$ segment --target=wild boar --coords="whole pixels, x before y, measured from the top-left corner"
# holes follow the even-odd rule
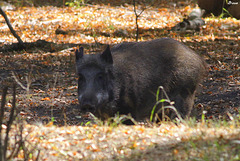
[[[82,47],[75,51],[76,59],[76,66],[78,78],[78,93],[79,107],[82,112],[90,112],[99,118],[104,119],[113,116],[117,113],[122,114],[130,114],[135,120],[140,121],[150,117],[151,112],[156,101],[156,92],[159,86],[163,86],[171,101],[175,102],[174,106],[184,119],[189,116],[194,103],[195,92],[206,71],[205,61],[192,50],[183,44],[171,38],[161,38],[156,40],[141,42],[128,42],[115,45],[112,49],[108,45],[103,53],[97,54],[85,54]],[[175,116],[173,112],[168,114],[170,118],[174,118]]]

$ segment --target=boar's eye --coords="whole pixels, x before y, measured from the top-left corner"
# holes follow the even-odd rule
[[[78,82],[79,84],[83,83],[85,79],[83,75],[81,74],[79,74],[78,78]]]
[[[95,81],[97,81],[99,83],[103,83],[105,79],[105,77],[104,73],[100,73],[96,75],[98,76],[95,77]]]
[[[102,81],[104,78],[104,74],[98,74],[97,76],[97,80],[100,81]]]

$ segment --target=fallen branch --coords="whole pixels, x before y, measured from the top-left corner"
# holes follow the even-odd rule
[[[19,45],[24,48],[24,44],[20,37],[19,37],[13,28],[6,14],[2,9],[0,6],[0,13],[4,18],[10,30],[13,35],[18,41]]]
[[[177,25],[172,28],[172,30],[176,31],[185,32],[187,31],[185,30],[191,30],[200,31],[200,27],[204,25],[205,25],[205,21],[201,18],[204,12],[204,10],[199,9],[195,9],[189,14],[188,18],[184,18],[182,22],[178,23]]]

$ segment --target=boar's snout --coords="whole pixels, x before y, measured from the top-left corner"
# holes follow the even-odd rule
[[[83,97],[85,96],[81,97],[80,95],[79,100],[80,106],[80,110],[84,113],[90,112],[93,113],[97,110],[96,109],[97,100],[93,98],[95,97],[91,96],[87,96]]]
[[[94,113],[95,109],[95,106],[94,106],[90,104],[83,104],[85,105],[81,106],[81,110],[84,114],[85,113],[89,112]]]
[[[83,101],[80,105],[80,110],[84,113],[85,113],[89,112],[94,113],[96,109],[96,105],[95,104],[88,101],[87,102]]]

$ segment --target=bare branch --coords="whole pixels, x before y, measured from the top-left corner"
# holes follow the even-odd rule
[[[27,90],[27,86],[26,88],[17,78],[14,72],[12,70],[12,75],[14,79],[17,83],[18,84],[24,89]]]
[[[16,87],[14,84],[13,89],[13,97],[12,108],[10,114],[9,121],[8,119],[7,126],[6,135],[4,141],[4,145],[3,149],[5,153],[5,159],[6,157],[6,153],[8,145],[9,137],[9,133],[11,129],[12,124],[15,118],[14,111],[15,113],[16,103]]]
[[[27,84],[26,86],[23,85],[16,76],[14,72],[12,70],[12,75],[17,84],[21,86],[23,89],[27,91],[27,95],[29,95],[29,91],[32,81],[31,79],[33,68],[31,65],[29,65],[30,71],[26,77],[25,76]]]

